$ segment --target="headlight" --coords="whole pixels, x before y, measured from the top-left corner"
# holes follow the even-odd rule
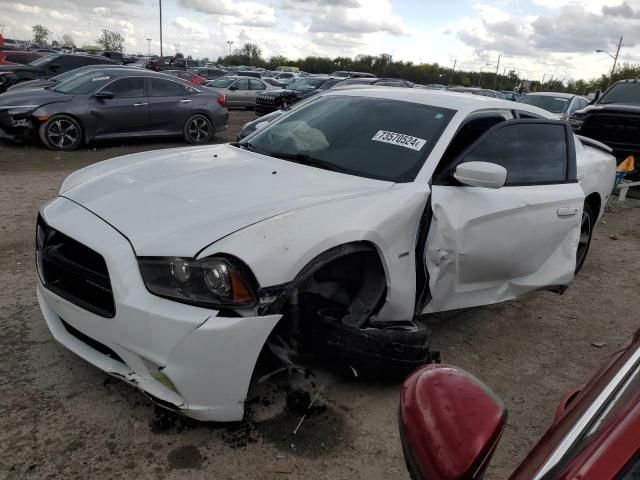
[[[25,106],[17,107],[9,109],[7,113],[8,113],[9,116],[15,116],[19,115],[28,114],[34,111],[38,106],[36,105],[28,105],[30,106]]]
[[[255,290],[255,281],[246,267],[234,266],[228,258],[216,257],[210,257],[198,260],[175,257],[143,257],[138,259],[140,269],[143,280],[148,290],[157,295],[182,302],[200,306],[217,308],[222,307],[249,307],[255,305],[256,301]]]

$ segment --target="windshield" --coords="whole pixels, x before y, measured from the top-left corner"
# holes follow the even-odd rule
[[[230,78],[226,77],[228,78],[220,78],[207,83],[206,85],[210,87],[225,88],[226,88],[236,81],[236,79],[234,78]]]
[[[613,86],[610,90],[605,93],[597,103],[600,104],[609,104],[613,103],[622,104],[640,104],[640,83],[634,83],[621,83]]]
[[[105,74],[96,71],[92,71],[84,75],[77,76],[57,85],[52,90],[60,93],[71,94],[84,94],[89,93],[103,86],[114,78],[113,75]]]
[[[57,56],[54,57],[53,55],[49,54],[45,54],[45,56],[36,59],[28,64],[29,66],[38,67],[49,63],[53,58],[51,57],[57,58]]]
[[[351,96],[330,96],[306,105],[293,111],[283,119],[259,132],[245,146],[260,153],[292,161],[364,177],[399,182],[412,182],[455,112],[451,110],[413,103],[387,99]]]
[[[563,113],[567,111],[570,103],[570,98],[551,96],[553,95],[526,95],[517,101],[518,102],[538,107],[546,110],[552,113]]]
[[[324,84],[328,80],[321,78],[306,78],[304,79],[298,80],[291,83],[287,88],[291,90],[302,92],[307,92],[316,89]]]

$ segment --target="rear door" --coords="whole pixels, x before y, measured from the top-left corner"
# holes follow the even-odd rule
[[[93,96],[90,100],[93,117],[97,119],[96,123],[96,137],[128,135],[138,134],[147,130],[149,126],[148,98],[145,89],[145,77],[128,77],[118,79],[102,88],[101,91],[109,91],[115,96],[110,99],[97,99]]]
[[[186,121],[191,114],[193,106],[193,99],[188,88],[182,84],[167,79],[149,78],[149,110],[150,128],[154,131],[163,131],[169,133],[181,133]]]
[[[240,107],[255,106],[255,98],[252,99],[249,84],[249,78],[242,78],[230,85],[226,94],[227,105],[231,107]]]
[[[494,303],[515,298],[527,292],[546,287],[569,285],[574,275],[584,194],[577,180],[574,138],[567,123],[547,120],[510,120],[495,125],[434,175],[431,198],[433,216],[428,235],[424,261],[427,268],[431,300],[423,309],[423,313],[463,308]],[[506,167],[508,174],[505,186],[497,189],[466,186],[456,181],[452,174],[458,164],[470,161],[488,162]]]

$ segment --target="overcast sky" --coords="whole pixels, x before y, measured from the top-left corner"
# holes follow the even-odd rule
[[[391,53],[394,58],[416,62],[436,62],[448,67],[457,59],[458,68],[493,70],[500,53],[502,57],[500,71],[504,67],[518,69],[523,77],[540,80],[545,73],[561,79],[594,77],[611,70],[612,60],[605,54],[594,53],[597,48],[614,52],[618,37],[624,35],[621,61],[640,62],[640,0],[489,0],[485,1],[455,0],[163,0],[164,54],[173,54],[177,45],[186,56],[216,58],[228,51],[227,41],[234,41],[233,48],[249,41],[259,44],[265,56],[280,54],[295,58],[310,55],[345,55]],[[151,53],[159,53],[158,0],[36,0],[14,1],[0,0],[0,20],[6,37],[31,38],[31,26],[38,23],[48,26],[56,39],[69,32],[78,44],[94,43],[102,28],[118,31],[126,38],[126,52],[147,53],[147,38],[151,38]]]

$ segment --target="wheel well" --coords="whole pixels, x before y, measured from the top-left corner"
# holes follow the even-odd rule
[[[590,206],[596,218],[599,216],[601,207],[601,199],[599,194],[597,193],[592,193],[586,197],[585,202],[587,204]]]

